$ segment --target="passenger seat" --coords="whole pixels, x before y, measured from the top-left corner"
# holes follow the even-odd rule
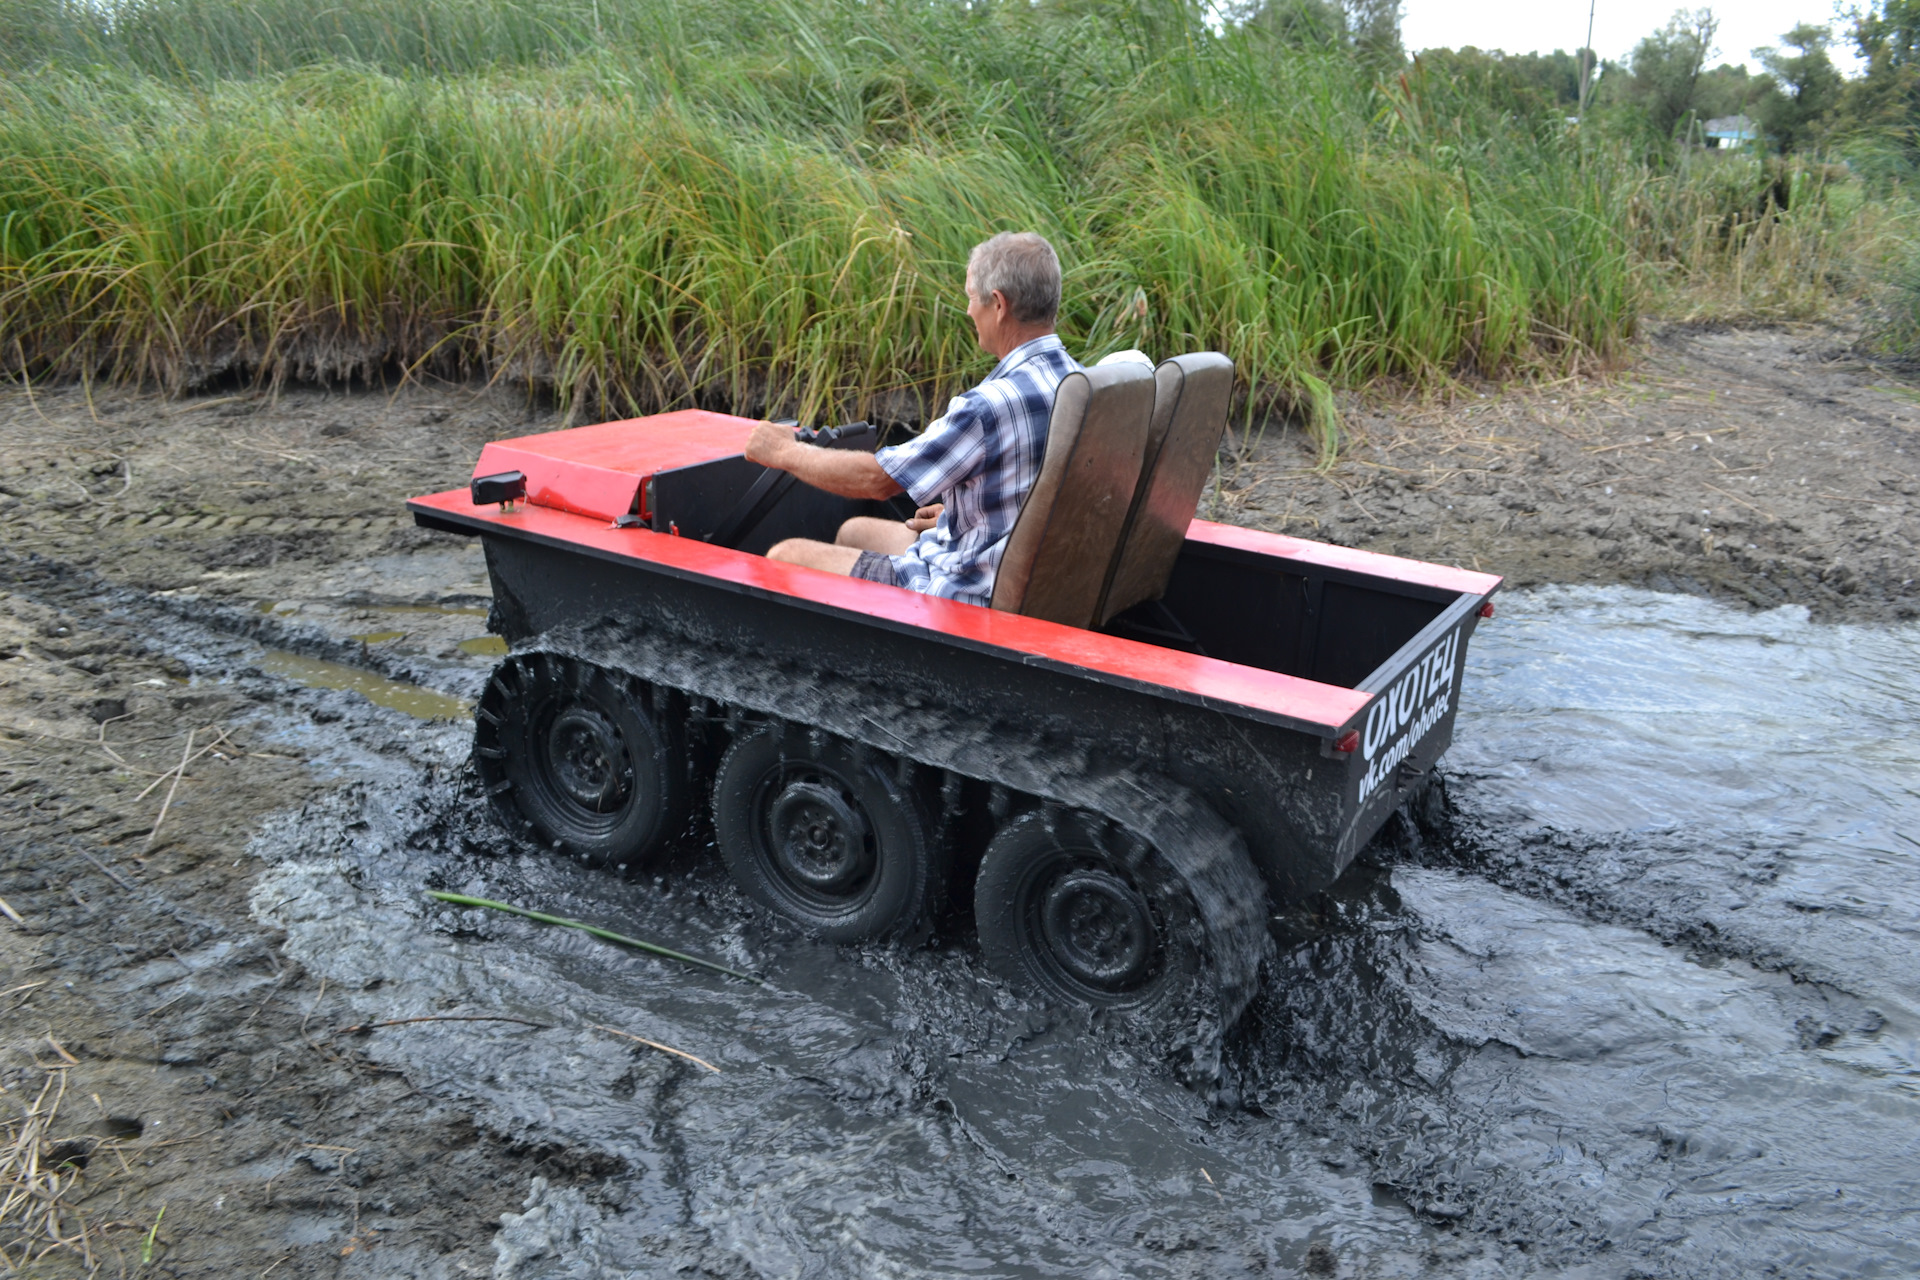
[[[1068,374],[1057,389],[1041,470],[1020,511],[998,569],[991,598],[992,608],[1090,629],[1139,484],[1156,399],[1155,375],[1141,364],[1121,363]]]
[[[1103,625],[1126,609],[1163,596],[1202,493],[1213,469],[1226,424],[1234,380],[1234,363],[1220,353],[1204,352],[1176,356],[1160,364],[1154,374],[1154,407],[1139,480],[1095,614],[1095,625]]]

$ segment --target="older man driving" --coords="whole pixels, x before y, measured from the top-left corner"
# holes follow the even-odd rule
[[[1001,233],[979,245],[971,253],[964,286],[979,345],[1000,359],[984,382],[959,396],[916,439],[873,453],[828,449],[796,441],[790,429],[764,422],[753,432],[745,453],[750,461],[789,472],[803,482],[844,497],[883,500],[905,491],[919,507],[915,517],[904,522],[858,516],[842,525],[834,543],[789,538],[768,550],[771,558],[979,605],[988,605],[997,569],[1024,499],[1039,475],[1055,393],[1064,376],[1081,368],[1053,333],[1062,291],[1059,263],[1051,244],[1035,233]]]

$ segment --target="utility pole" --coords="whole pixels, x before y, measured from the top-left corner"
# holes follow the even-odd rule
[[[1583,123],[1585,109],[1597,60],[1592,47],[1594,20],[1598,0],[1590,0],[1589,23],[1585,45],[1582,50],[1582,71],[1577,112],[1577,122]]]

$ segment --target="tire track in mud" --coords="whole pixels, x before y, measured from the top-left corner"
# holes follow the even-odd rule
[[[1501,821],[1455,811],[1438,842],[1428,842],[1417,857],[1423,864],[1471,871],[1508,890],[1568,909],[1596,922],[1625,926],[1698,954],[1739,961],[1825,989],[1835,1003],[1853,1002],[1863,1024],[1875,1021],[1870,995],[1852,990],[1861,975],[1815,953],[1794,938],[1802,913],[1823,911],[1822,907],[1785,908],[1766,900],[1786,861],[1778,845],[1749,834],[1714,832],[1641,833],[1627,838],[1545,828],[1516,831]],[[1713,857],[1700,866],[1701,843],[1713,843]]]
[[[67,1130],[85,1135],[96,1094],[140,1136],[120,1144],[131,1173],[103,1149],[72,1194],[83,1221],[151,1224],[161,1202],[169,1207],[156,1241],[159,1263],[178,1276],[252,1275],[280,1263],[279,1275],[433,1273],[477,1252],[485,1271],[498,1214],[516,1206],[534,1173],[568,1186],[581,1180],[564,1149],[519,1151],[329,1035],[350,1020],[338,989],[284,954],[284,936],[251,917],[245,893],[258,868],[245,855],[256,817],[328,786],[329,769],[418,769],[422,744],[413,723],[337,692],[303,689],[249,670],[254,647],[182,617],[182,604],[106,587],[89,573],[0,554],[8,646],[0,703],[8,725],[0,740],[1,892],[29,923],[0,937],[0,957],[25,986],[0,1009],[0,1083],[36,1088],[49,1034],[73,1056]],[[178,761],[187,730],[214,723],[231,730],[224,752],[189,769],[158,838],[148,839],[160,796],[135,804],[129,797]],[[97,1257],[127,1259],[129,1227],[104,1228],[90,1240]],[[104,697],[125,715],[100,725],[87,708]]]
[[[1326,936],[1288,951],[1239,1058],[1253,1106],[1321,1134],[1417,1211],[1524,1252],[1533,1264],[1611,1275],[1742,1277],[1762,1272],[1784,1253],[1806,1257],[1810,1274],[1850,1275],[1909,1265],[1914,1256],[1911,1165],[1877,1113],[1900,1097],[1893,1082],[1863,1084],[1834,1027],[1870,1039],[1879,1021],[1848,997],[1737,964],[1700,965],[1632,930],[1593,926],[1580,916],[1504,894],[1476,876],[1407,866],[1375,869],[1371,886],[1351,885]],[[1776,1110],[1785,1097],[1803,1099],[1804,1115]]]

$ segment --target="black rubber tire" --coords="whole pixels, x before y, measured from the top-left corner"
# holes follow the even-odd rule
[[[913,788],[900,780],[895,760],[820,734],[771,724],[738,735],[716,769],[712,799],[716,844],[738,886],[755,901],[828,940],[839,942],[896,938],[928,916],[934,891],[945,882],[945,863]]]
[[[676,723],[650,713],[643,704],[644,687],[625,676],[564,655],[540,652],[510,656],[498,666],[476,709],[475,762],[488,795],[505,822],[524,837],[593,865],[636,868],[685,825],[687,814],[687,755]]]
[[[1191,894],[1149,846],[1091,815],[1050,808],[1031,811],[1005,824],[988,845],[975,884],[976,931],[988,966],[1019,989],[1058,1002],[1108,1009],[1175,1012],[1188,1006],[1205,969],[1202,930]]]

